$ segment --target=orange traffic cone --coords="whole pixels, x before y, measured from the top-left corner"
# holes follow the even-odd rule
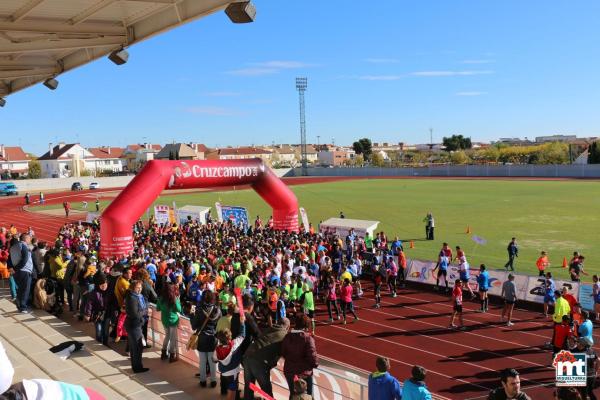
[[[567,268],[568,264],[567,262],[567,258],[565,256],[563,259],[562,268]]]
[[[414,247],[414,242],[412,239],[410,242],[409,248],[410,246],[410,249],[414,249],[415,245]]]
[[[471,232],[470,226],[467,226],[466,233],[466,234],[470,234]]]

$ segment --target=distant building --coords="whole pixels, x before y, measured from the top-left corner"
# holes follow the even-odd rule
[[[147,161],[153,160],[155,155],[161,150],[161,145],[157,144],[143,143],[145,144],[131,144],[126,147],[121,157],[124,162],[124,169],[130,172],[137,172],[145,165]]]
[[[272,163],[271,162],[273,152],[260,147],[239,147],[235,148],[231,147],[226,148],[218,149],[211,150],[206,156],[207,159],[225,160],[228,159],[243,159],[260,158],[268,164]]]
[[[341,166],[345,164],[347,160],[352,160],[356,157],[356,153],[352,149],[339,147],[337,148],[331,148],[328,150],[319,151],[318,156],[318,163],[322,166]]]
[[[89,148],[88,151],[96,158],[94,170],[96,171],[113,172],[121,172],[124,170],[125,160],[121,158],[125,149],[123,148],[105,146],[107,147]]]
[[[544,136],[536,137],[535,140],[536,143],[559,142],[571,142],[577,140],[577,139],[576,135],[553,135],[549,136]]]
[[[21,147],[13,147],[0,145],[0,173],[3,174],[7,173],[13,175],[24,175],[28,174],[30,157],[25,153]]]
[[[172,144],[167,144],[155,155],[154,159],[167,160],[195,160],[199,159],[197,153],[195,149],[186,144],[182,143],[174,143]]]
[[[193,148],[197,155],[197,159],[199,160],[203,160],[206,158],[206,154],[211,150],[203,144],[199,143],[189,143],[188,145],[192,148]]]
[[[51,142],[49,146],[49,151],[38,158],[41,166],[42,178],[80,177],[84,170],[94,175],[101,171],[120,172],[122,169],[122,163],[113,164],[114,158],[106,152],[105,156],[99,154],[100,150],[95,149],[96,154],[77,143],[68,144],[61,142],[57,145],[53,147]]]

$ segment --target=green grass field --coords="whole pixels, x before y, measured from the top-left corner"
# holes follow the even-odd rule
[[[576,249],[586,256],[586,271],[599,272],[600,251],[596,245],[599,241],[600,214],[597,209],[597,203],[600,198],[600,184],[591,181],[449,180],[380,180],[374,179],[291,186],[314,226],[324,219],[337,216],[342,210],[348,218],[376,220],[381,221],[378,231],[384,230],[390,239],[396,236],[406,241],[405,247],[409,257],[421,259],[435,259],[443,241],[447,242],[453,247],[460,244],[473,266],[483,263],[493,268],[503,267],[506,260],[506,247],[512,236],[517,237],[521,253],[516,263],[517,271],[536,273],[535,261],[541,250],[549,252],[552,273],[566,278],[567,272],[561,268],[563,257],[569,258]],[[247,207],[252,222],[258,213],[265,221],[270,214],[270,209],[254,191],[249,190],[161,196],[155,204],[199,205],[212,206],[218,201],[225,205],[237,205]],[[428,211],[432,212],[436,221],[435,241],[424,241],[424,217]],[[487,240],[487,245],[478,245],[470,238],[474,234]],[[415,239],[415,248],[410,250],[408,244],[409,239]],[[467,226],[471,227],[472,235],[465,234]],[[43,208],[61,208],[60,204]],[[79,203],[73,205],[74,210],[81,207]],[[109,204],[102,201],[102,208]],[[88,206],[93,209],[93,200]]]

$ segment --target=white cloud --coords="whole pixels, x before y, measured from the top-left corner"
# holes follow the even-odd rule
[[[465,76],[482,75],[493,74],[495,71],[485,70],[478,70],[456,71],[446,71],[441,70],[437,71],[421,71],[413,72],[409,75],[421,77],[439,77],[460,76]]]
[[[231,75],[242,76],[257,76],[273,74],[278,73],[280,69],[270,68],[245,68],[241,69],[233,70],[226,72]]]
[[[363,61],[365,61],[369,63],[386,64],[387,63],[399,63],[400,61],[401,60],[390,58],[368,58]]]
[[[496,61],[492,59],[471,59],[469,60],[463,60],[462,63],[465,64],[488,64],[493,63]]]
[[[235,110],[221,107],[211,106],[196,106],[194,107],[188,107],[184,109],[185,112],[195,114],[200,114],[216,116],[238,116],[243,114]]]
[[[463,92],[458,92],[457,91],[456,96],[479,96],[487,94],[487,92],[473,91],[467,91]]]
[[[203,93],[204,96],[215,97],[230,97],[239,96],[242,94],[239,92],[219,91],[215,92],[207,92]]]
[[[399,75],[368,75],[364,76],[361,76],[357,78],[361,80],[376,81],[393,81],[402,79],[405,76]]]
[[[251,67],[227,71],[227,74],[239,76],[257,76],[275,74],[288,69],[296,69],[312,67],[316,66],[316,64],[310,64],[297,61],[273,60],[271,61],[253,63],[247,63]]]
[[[297,61],[280,61],[276,60],[274,61],[269,61],[257,63],[253,63],[249,64],[252,65],[263,68],[284,69],[291,69],[304,68],[314,66],[310,64]]]

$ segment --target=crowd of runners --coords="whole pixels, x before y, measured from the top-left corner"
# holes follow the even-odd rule
[[[254,399],[248,384],[256,382],[265,393],[272,395],[270,372],[282,356],[291,397],[311,396],[313,370],[318,364],[313,335],[318,324],[355,323],[360,320],[352,301],[364,295],[364,290],[373,290],[374,307],[380,308],[382,295],[396,296],[405,283],[406,259],[402,242],[379,231],[374,237],[356,235],[352,229],[344,238],[330,232],[317,233],[313,231],[296,233],[273,230],[271,218],[265,224],[259,217],[249,228],[213,221],[206,224],[189,221],[184,224],[163,225],[138,223],[133,227],[135,251],[129,256],[111,260],[99,260],[99,224],[64,224],[53,244],[37,242],[32,229],[20,235],[14,227],[0,229],[0,267],[7,263],[11,290],[20,312],[28,313],[31,302],[54,313],[69,312],[79,319],[93,322],[96,328],[96,339],[104,344],[127,337],[127,348],[134,372],[144,372],[142,353],[147,344],[148,306],[152,302],[160,312],[165,333],[161,359],[175,363],[179,358],[177,330],[181,314],[188,316],[196,333],[188,345],[200,352],[198,379],[201,387],[217,386],[217,370],[221,376],[221,391],[232,399],[239,395],[237,377],[241,370],[245,374],[244,399]],[[462,318],[463,290],[473,299],[479,298],[481,313],[488,310],[489,277],[485,265],[480,265],[475,294],[470,283],[470,267],[463,249],[456,245],[456,255],[445,242],[438,253],[436,290],[444,290],[451,295],[452,309],[450,328],[465,329]],[[555,332],[550,343],[555,352],[569,348],[586,351],[595,364],[591,321],[568,292],[555,292],[551,275],[547,272],[545,288],[547,296],[546,314],[550,305],[554,305]],[[404,384],[404,399],[426,399],[428,394],[423,367],[415,366],[412,376]],[[505,304],[501,318],[510,326],[516,295],[513,275],[501,288]],[[378,359],[377,370],[371,377],[376,386],[389,385],[393,397],[398,382],[388,374],[389,363]],[[447,278],[449,265],[457,262],[459,275],[451,292]],[[510,268],[518,251],[514,237],[508,247]],[[315,315],[316,304],[325,305],[326,315]],[[596,276],[594,294],[600,300],[600,285]],[[361,279],[371,283],[363,290]],[[505,379],[519,377],[511,373]]]

